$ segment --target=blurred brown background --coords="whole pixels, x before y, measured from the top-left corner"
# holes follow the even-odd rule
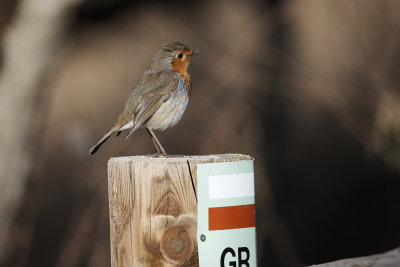
[[[183,119],[178,125],[157,135],[168,152],[174,154],[244,153],[255,157],[256,183],[258,256],[260,266],[295,266],[383,252],[400,245],[400,3],[393,1],[316,0],[296,1],[271,0],[267,1],[192,1],[64,0],[2,0],[0,7],[0,252],[1,266],[78,266],[101,267],[110,265],[106,164],[109,157],[155,153],[154,148],[145,131],[137,131],[126,142],[123,137],[111,138],[95,156],[87,156],[87,151],[110,126],[121,111],[131,89],[162,42],[173,40],[182,41],[204,53],[192,60],[191,71],[193,90],[192,99]]]

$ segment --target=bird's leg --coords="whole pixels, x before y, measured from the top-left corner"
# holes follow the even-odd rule
[[[150,136],[154,146],[155,146],[156,150],[157,150],[157,154],[161,154],[161,151],[157,143],[152,134],[148,128],[146,128],[146,129]]]
[[[157,152],[163,155],[166,155],[166,151],[165,150],[159,141],[154,133],[151,129],[146,128],[150,135],[157,150]]]
[[[153,144],[157,150],[157,154],[161,154],[161,151],[157,143],[153,137],[152,135],[151,137],[151,141],[152,139]]]

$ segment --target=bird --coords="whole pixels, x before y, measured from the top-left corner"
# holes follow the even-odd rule
[[[123,111],[115,121],[113,125],[105,134],[89,151],[89,155],[96,153],[101,146],[114,132],[118,136],[124,130],[130,129],[126,137],[127,140],[134,131],[140,128],[145,127],[151,138],[158,154],[166,155],[167,153],[156,136],[154,130],[162,131],[177,124],[181,119],[188,106],[191,95],[191,81],[188,69],[192,57],[201,53],[199,50],[191,50],[184,42],[173,41],[162,44],[153,57],[150,63],[131,91],[129,95]]]

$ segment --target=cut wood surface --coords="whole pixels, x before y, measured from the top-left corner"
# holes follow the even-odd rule
[[[222,154],[224,155],[159,157],[149,156],[139,156],[110,158],[108,165],[108,181],[110,216],[111,246],[111,262],[113,267],[126,266],[198,266],[198,258],[196,234],[197,228],[197,176],[197,163],[229,162],[252,159],[250,156],[238,154]]]

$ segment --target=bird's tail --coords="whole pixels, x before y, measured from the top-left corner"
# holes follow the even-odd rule
[[[101,146],[104,142],[106,142],[109,137],[114,133],[115,129],[113,126],[98,142],[97,144],[92,147],[89,151],[89,155],[92,155],[97,152],[97,151]]]

